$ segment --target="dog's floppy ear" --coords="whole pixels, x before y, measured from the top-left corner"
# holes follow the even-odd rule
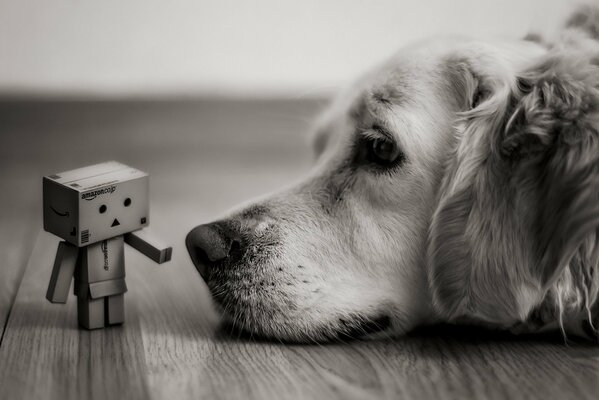
[[[520,180],[535,176],[539,196],[538,219],[535,223],[537,246],[541,256],[534,273],[543,286],[552,284],[578,250],[583,240],[599,229],[599,69],[594,60],[575,54],[558,55],[548,58],[540,65],[520,78],[522,91],[521,96],[500,138],[500,153],[519,167]]]
[[[487,320],[492,316],[502,321],[511,319],[516,305],[512,295],[505,295],[513,285],[514,277],[501,274],[502,265],[507,263],[502,254],[508,254],[508,248],[502,247],[490,248],[495,244],[509,247],[509,243],[494,242],[488,224],[483,222],[489,202],[481,198],[479,184],[488,182],[483,173],[490,153],[490,132],[499,131],[505,123],[512,85],[508,77],[495,77],[487,79],[472,68],[468,59],[453,64],[451,77],[457,93],[461,94],[463,111],[455,129],[458,142],[449,160],[440,186],[438,204],[431,223],[428,241],[428,273],[435,307],[442,316],[450,321],[481,318]],[[510,228],[503,228],[497,235],[505,234]],[[511,222],[500,215],[497,220]]]
[[[558,49],[521,75],[516,85],[505,84],[496,89],[489,98],[463,117],[460,142],[443,178],[438,206],[432,221],[429,238],[429,275],[435,306],[449,320],[477,320],[507,328],[527,319],[532,311],[550,296],[560,314],[564,307],[588,307],[596,299],[599,275],[596,270],[598,254],[599,200],[599,72],[592,55],[586,52],[570,53]]]

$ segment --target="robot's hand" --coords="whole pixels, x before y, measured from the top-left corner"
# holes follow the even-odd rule
[[[161,243],[155,238],[151,236],[147,229],[132,232],[124,235],[124,239],[126,243],[157,263],[160,264],[171,260],[172,248]]]

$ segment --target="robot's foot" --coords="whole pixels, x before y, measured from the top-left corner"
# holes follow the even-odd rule
[[[122,294],[110,296],[105,298],[105,321],[106,325],[119,325],[123,323],[125,318],[124,311],[124,295]]]
[[[96,299],[78,297],[78,319],[79,325],[87,329],[94,329],[103,328],[105,325],[105,313],[104,298]]]
[[[101,328],[112,325],[119,325],[124,323],[124,294],[95,299],[78,297],[78,319],[79,325],[89,330]]]

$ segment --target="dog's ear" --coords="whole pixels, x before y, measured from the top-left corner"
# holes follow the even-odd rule
[[[596,299],[599,276],[596,270],[599,247],[597,242],[599,222],[599,71],[590,53],[564,54],[560,50],[545,58],[515,81],[519,83],[494,92],[489,99],[463,117],[460,143],[443,179],[438,206],[431,225],[429,240],[429,274],[435,306],[449,320],[465,319],[482,321],[507,328],[525,319],[552,292],[558,309],[565,300],[576,303],[574,307],[589,306],[589,298]]]
[[[479,107],[482,103],[490,98],[493,91],[496,90],[499,82],[489,79],[473,69],[471,60],[465,57],[455,56],[451,56],[445,61],[446,69],[445,74],[447,78],[445,82],[448,86],[446,91],[449,95],[449,99],[460,112],[468,112]]]
[[[501,215],[491,217],[492,221],[487,221],[486,209],[493,200],[487,200],[480,196],[488,194],[480,186],[489,182],[484,173],[491,150],[491,132],[499,132],[505,123],[513,85],[508,78],[497,77],[488,79],[473,69],[469,60],[457,63],[451,68],[454,93],[458,94],[457,98],[462,99],[458,109],[462,110],[455,127],[456,145],[447,163],[439,191],[438,204],[431,223],[428,240],[428,274],[435,307],[442,316],[450,321],[472,319],[511,321],[516,301],[511,294],[507,294],[517,278],[500,272],[505,264],[504,254],[510,254],[508,242],[493,240],[498,235],[506,235],[511,226],[502,227],[500,232],[492,234],[489,223],[502,221],[508,223],[512,222]]]
[[[520,78],[520,97],[499,139],[500,153],[512,164],[516,181],[526,184],[527,180],[534,177],[540,202],[535,223],[535,236],[540,257],[539,262],[533,266],[535,276],[543,287],[552,284],[578,250],[585,239],[599,228],[599,69],[593,59],[575,54],[559,55],[548,58],[540,65]]]

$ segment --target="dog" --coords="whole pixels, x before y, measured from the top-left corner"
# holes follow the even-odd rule
[[[260,337],[293,342],[319,342],[348,338],[376,338],[401,335],[419,326],[441,322],[478,325],[525,334],[561,328],[565,334],[597,338],[599,274],[597,268],[599,257],[599,8],[587,7],[575,12],[556,41],[545,42],[537,37],[510,42],[491,42],[459,37],[430,39],[408,46],[339,95],[318,122],[313,141],[317,160],[309,175],[301,182],[234,211],[228,217],[193,229],[186,237],[186,246],[226,323]]]

